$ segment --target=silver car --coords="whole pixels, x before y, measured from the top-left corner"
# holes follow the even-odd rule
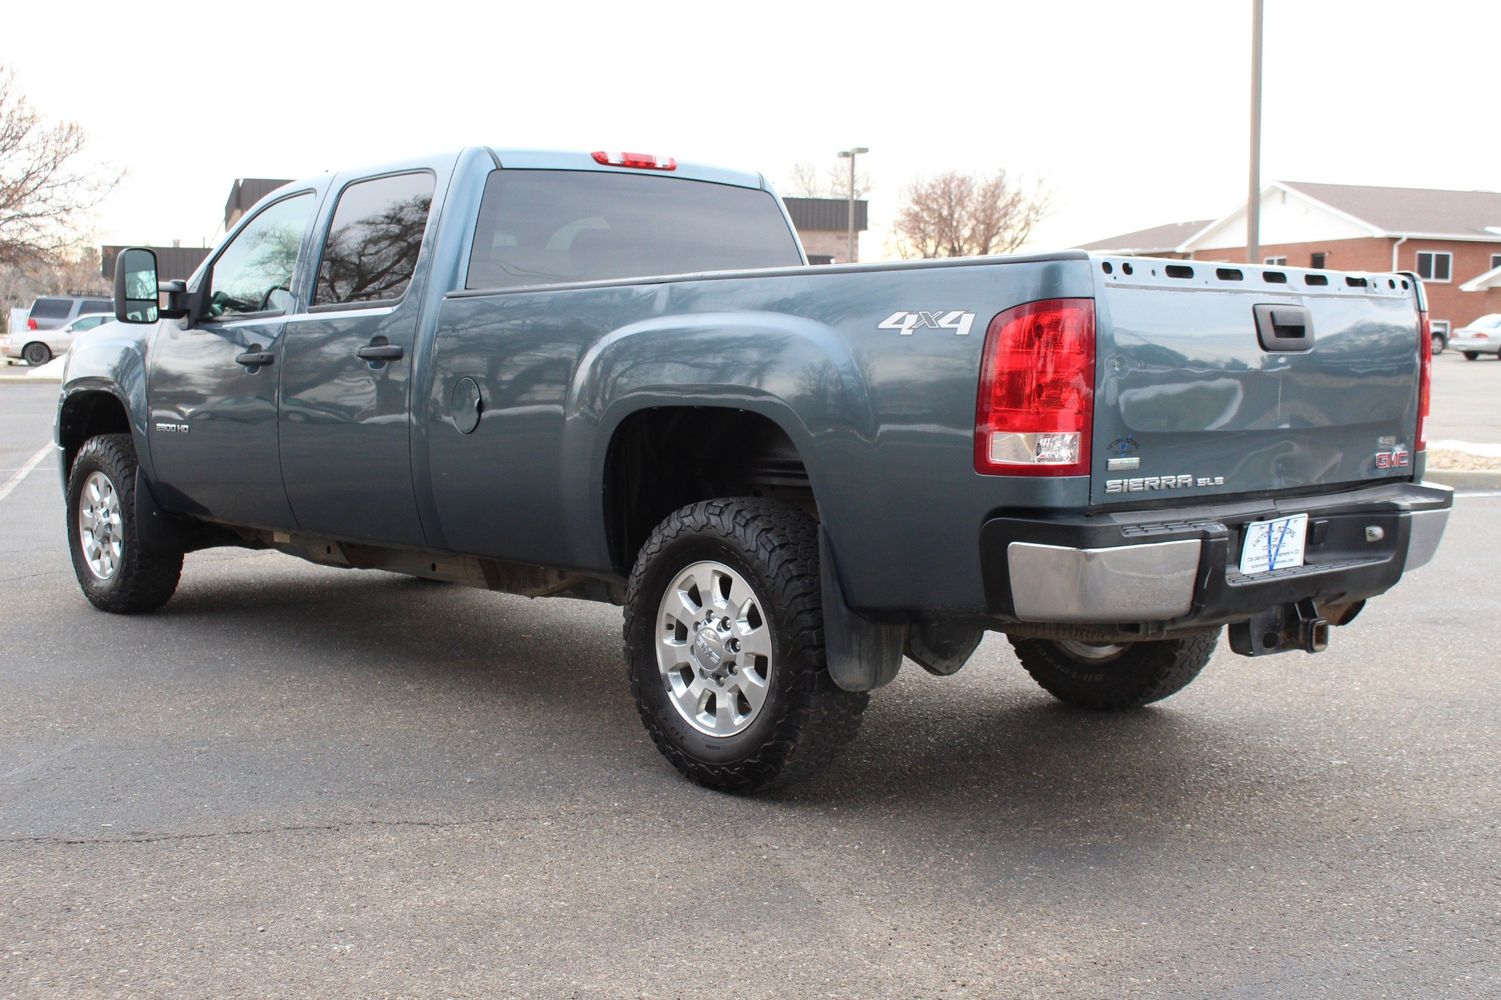
[[[88,313],[78,317],[60,328],[47,330],[25,330],[0,338],[0,353],[7,357],[24,359],[29,366],[38,367],[67,352],[76,336],[113,319],[113,315],[105,313]]]
[[[1449,346],[1461,352],[1466,360],[1474,361],[1482,354],[1494,354],[1501,358],[1501,312],[1484,315],[1465,326],[1453,332],[1450,338]]]

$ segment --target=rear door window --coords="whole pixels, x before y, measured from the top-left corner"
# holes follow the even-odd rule
[[[105,313],[113,312],[113,304],[109,300],[95,299],[85,299],[82,304],[79,310],[80,314]]]
[[[321,259],[313,305],[322,305],[395,301],[402,297],[413,276],[432,203],[436,177],[427,171],[375,178],[350,184],[340,194]]]
[[[679,274],[705,271],[800,265],[802,261],[791,231],[775,198],[769,192],[729,185],[644,175],[600,172],[502,169],[490,173],[483,196],[465,287],[475,289]]]

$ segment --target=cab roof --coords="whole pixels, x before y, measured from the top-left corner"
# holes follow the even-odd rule
[[[502,168],[595,171],[617,171],[710,182],[763,190],[767,187],[763,176],[756,172],[733,170],[721,167],[678,161],[672,170],[642,169],[600,164],[590,152],[506,149],[486,147]]]

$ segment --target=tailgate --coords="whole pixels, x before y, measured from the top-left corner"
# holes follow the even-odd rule
[[[1097,308],[1097,361],[1091,503],[1099,505],[1290,490],[1411,477],[1420,370],[1418,298],[1412,278],[1185,261],[1094,258]]]

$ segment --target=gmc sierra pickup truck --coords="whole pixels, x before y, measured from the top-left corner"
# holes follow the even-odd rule
[[[852,738],[871,691],[891,681],[905,657],[940,676],[960,670],[987,630],[1006,633],[1022,665],[1054,697],[1096,710],[1130,709],[1171,695],[1196,677],[1226,628],[1235,653],[1318,652],[1367,602],[1433,556],[1452,504],[1449,490],[1422,485],[1430,349],[1423,289],[1416,277],[1061,253],[809,268],[783,206],[762,177],[632,153],[556,154],[479,148],[288,184],[255,206],[187,282],[159,282],[152,252],[133,248],[118,257],[114,321],[83,338],[70,354],[55,427],[72,561],[85,596],[105,612],[148,612],[171,598],[187,552],[218,544],[277,549],[324,565],[387,570],[529,596],[558,595],[622,603],[628,681],[651,739],[684,775],[711,788],[744,791],[811,772]]]

